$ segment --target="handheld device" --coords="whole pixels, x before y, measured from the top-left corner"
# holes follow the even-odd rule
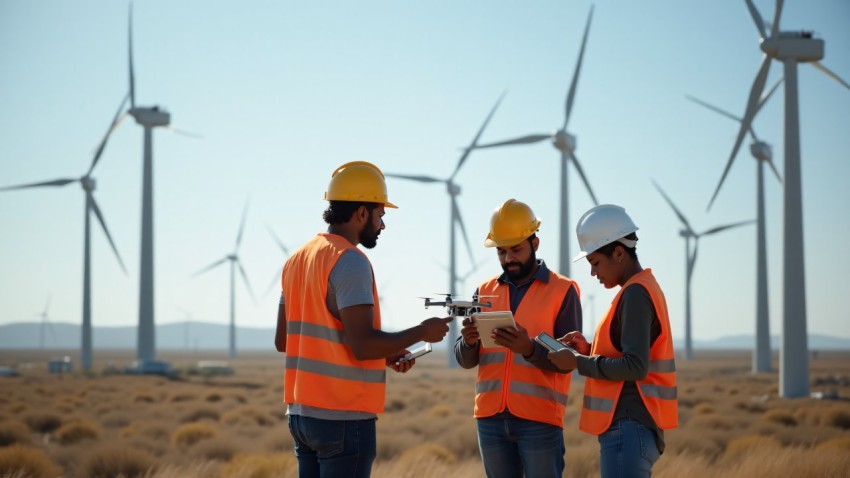
[[[534,341],[540,344],[552,352],[557,352],[565,349],[569,349],[571,348],[563,344],[547,333],[544,332],[534,337]]]
[[[400,358],[399,361],[405,361],[414,359],[426,354],[432,351],[432,344],[427,342],[422,345],[411,349],[409,353]]]

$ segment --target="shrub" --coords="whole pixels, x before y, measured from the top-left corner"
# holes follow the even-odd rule
[[[782,424],[788,426],[797,426],[797,421],[794,417],[789,411],[782,409],[775,408],[767,411],[763,414],[762,418],[767,421]]]
[[[212,391],[214,392],[209,392],[204,395],[203,400],[207,401],[208,402],[218,402],[222,400],[223,396],[218,392]]]
[[[144,392],[136,394],[133,398],[133,403],[152,403],[156,402],[156,397],[149,393]]]
[[[5,447],[16,444],[25,445],[31,443],[31,437],[30,430],[23,424],[17,421],[0,422],[0,447]]]
[[[143,478],[147,472],[152,469],[155,463],[155,458],[147,451],[119,445],[108,445],[103,447],[92,450],[84,456],[80,464],[77,475],[92,478],[113,478],[121,476],[128,478]]]
[[[215,460],[223,462],[227,462],[242,449],[231,439],[225,439],[221,437],[214,437],[210,439],[202,441],[191,448],[191,455],[196,458],[207,460]]]
[[[220,418],[220,414],[215,410],[207,408],[200,408],[193,410],[181,419],[182,423],[199,421],[203,419],[209,419],[213,421],[218,421]]]
[[[711,404],[706,402],[702,402],[697,404],[693,408],[693,412],[696,414],[710,414],[715,412],[715,407]]]
[[[168,438],[170,428],[161,423],[153,422],[135,422],[119,430],[119,436],[123,438],[132,437],[145,437],[159,440]]]
[[[49,433],[59,428],[62,424],[62,420],[58,415],[48,412],[43,412],[33,411],[24,415],[24,420],[31,430],[42,433]]]
[[[0,472],[5,476],[17,476],[29,478],[55,478],[61,474],[61,469],[51,461],[45,453],[38,449],[15,444],[11,446],[0,449]]]
[[[179,426],[171,435],[171,443],[178,448],[186,448],[202,440],[205,440],[216,436],[218,432],[217,428],[211,424],[202,422],[194,422]]]
[[[830,408],[824,412],[822,418],[823,424],[840,428],[846,430],[850,429],[850,412],[844,409],[836,408]]]
[[[100,430],[98,426],[88,422],[78,421],[65,424],[54,432],[54,436],[60,444],[65,445],[74,444],[84,440],[97,440],[100,436]]]
[[[224,413],[220,418],[222,422],[229,425],[233,425],[241,423],[247,423],[252,425],[269,426],[273,425],[274,421],[269,415],[265,414],[255,407],[247,406],[243,406]]]
[[[452,412],[451,408],[445,405],[435,405],[428,410],[428,416],[435,418],[444,418],[450,416]]]
[[[290,476],[294,477],[297,476],[297,460],[293,455],[285,454],[238,454],[226,465],[222,468],[221,477],[225,478],[281,478]]]
[[[169,402],[174,403],[193,401],[198,397],[194,394],[189,392],[179,392],[174,394],[169,397]]]

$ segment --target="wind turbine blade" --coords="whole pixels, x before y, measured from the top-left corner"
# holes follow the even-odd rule
[[[767,38],[767,34],[763,19],[759,12],[751,0],[746,0],[747,6],[761,38]]]
[[[704,101],[690,95],[684,95],[687,99],[713,111],[734,120],[738,122],[742,121],[742,119],[724,110],[714,106]]]
[[[673,210],[681,222],[687,229],[691,234],[696,235],[693,230],[689,223],[685,217],[659,185],[653,180],[652,182],[656,188]]]
[[[96,150],[92,163],[86,175],[87,176],[91,175],[92,172],[99,160],[104,150],[108,140],[113,131],[115,131],[126,114],[122,114],[124,111],[124,106],[128,99],[129,92],[122,100],[116,113],[107,131]]]
[[[274,287],[276,285],[280,286],[281,282],[281,278],[282,272],[283,271],[279,272],[274,276],[269,284],[266,289],[263,295],[266,296]]]
[[[699,237],[713,234],[729,229],[751,224],[757,222],[754,220],[747,220],[749,221],[744,221],[715,227],[707,230],[698,235],[701,236]]]
[[[196,277],[214,268],[228,260],[229,260],[229,256],[225,256],[225,257],[200,270],[192,275],[191,277]]]
[[[689,260],[688,275],[689,279],[692,278],[693,273],[697,257],[698,247],[699,242],[698,238],[694,238],[694,247],[690,256]]]
[[[383,173],[387,177],[391,177],[395,178],[411,180],[420,182],[431,183],[439,182],[441,183],[446,182],[445,180],[423,175],[411,175],[388,173]]]
[[[48,181],[36,183],[32,183],[20,185],[10,186],[0,188],[0,191],[4,191],[31,188],[49,186],[64,186],[70,183],[79,181],[79,179],[63,178],[65,179],[59,179]]]
[[[836,74],[824,66],[820,62],[816,61],[811,63],[813,66],[827,75],[842,85],[846,88],[850,89],[850,85]]]
[[[190,137],[196,139],[203,139],[202,135],[184,130],[176,128],[170,125],[165,128],[170,132],[184,136]]]
[[[550,134],[533,134],[513,139],[481,145],[476,145],[474,149],[482,149],[502,146],[522,144],[529,144],[549,139],[553,136]]]
[[[132,27],[133,5],[131,0],[129,5],[128,26],[128,53],[129,75],[129,92],[131,108],[135,108],[135,85],[133,61]]]
[[[750,129],[753,118],[754,118],[760,97],[763,91],[772,60],[769,56],[764,55],[762,64],[752,86],[745,114],[741,122],[741,126],[728,161],[726,165],[717,187],[714,192],[707,208],[709,210],[717,196],[736,156],[745,135]]]
[[[784,0],[777,0],[776,5],[776,9],[774,13],[774,17],[771,30],[771,37],[775,37],[777,35],[779,28],[780,19],[783,8]]]
[[[574,152],[570,152],[570,157],[577,170],[593,201],[594,205],[598,205],[598,202],[578,160]]]
[[[454,178],[471,152],[476,146],[479,139],[497,109],[508,91],[505,90],[499,97],[475,136],[472,141],[469,147],[464,150],[460,158],[454,171],[450,177],[450,180]]]
[[[274,232],[272,228],[267,224],[266,223],[266,227],[273,239],[285,255],[288,256],[290,253],[288,249],[283,243],[277,236]]]
[[[238,251],[240,246],[243,235],[247,214],[249,203],[247,200],[243,209],[243,213],[236,241],[235,251]]]
[[[256,303],[256,297],[251,286],[241,262],[237,258],[236,262],[241,276],[248,290],[253,302]]]
[[[768,164],[774,173],[780,183],[782,183],[782,179],[781,176],[773,162],[772,159],[768,159]]]
[[[474,263],[474,254],[473,254],[469,239],[461,214],[454,196],[452,196],[452,207],[454,211],[457,223],[459,226],[464,239],[465,244],[470,257],[470,261]]]
[[[581,49],[567,97],[565,108],[565,117],[562,129],[566,130],[570,116],[582,63],[589,31],[593,14],[593,6],[591,6],[583,37]]]
[[[784,80],[784,77],[781,77],[770,89],[766,94],[762,96],[757,106],[756,112],[757,114],[764,105],[770,98],[778,88]]]
[[[103,230],[114,253],[119,263],[124,274],[127,275],[127,271],[118,251],[110,234],[106,225],[105,221],[94,197],[91,193],[89,193],[91,201],[90,202],[92,208]]]

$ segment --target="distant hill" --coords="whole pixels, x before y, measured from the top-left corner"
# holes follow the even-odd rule
[[[156,348],[166,350],[226,350],[228,346],[228,325],[204,322],[178,322],[156,326]],[[38,321],[0,325],[0,348],[31,349],[38,348],[41,325]],[[93,345],[95,349],[136,349],[136,326],[121,326],[117,327],[93,327]],[[237,327],[237,350],[273,350],[274,328],[263,328]],[[52,323],[52,334],[48,329],[45,339],[45,348],[74,349],[80,346],[81,334],[79,325],[66,323]],[[735,335],[709,340],[694,340],[694,349],[752,349],[755,338],[747,335]],[[809,348],[820,350],[850,350],[850,338],[829,336],[820,334],[809,334]],[[773,336],[771,342],[772,349],[778,349],[780,345],[780,336]],[[680,351],[683,347],[683,339],[674,339],[675,347]],[[446,345],[442,343],[435,348],[442,348]]]

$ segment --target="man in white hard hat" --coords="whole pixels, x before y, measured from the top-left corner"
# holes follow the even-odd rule
[[[600,474],[602,478],[651,477],[653,465],[665,448],[663,430],[677,427],[678,422],[676,376],[673,344],[665,297],[650,269],[643,269],[637,257],[636,249],[638,228],[622,207],[607,204],[593,207],[579,219],[576,232],[581,251],[574,261],[586,259],[591,267],[590,272],[608,289],[620,287],[606,315],[600,322],[590,345],[579,331],[569,332],[560,340],[573,348],[550,354],[550,360],[563,370],[577,369],[582,376],[586,376],[579,429],[597,436],[600,444]]]
[[[484,347],[475,324],[468,320],[463,321],[462,334],[454,346],[456,360],[464,368],[478,367],[474,415],[477,419],[479,447],[486,474],[489,478],[538,477],[561,477],[565,466],[564,457],[563,423],[570,384],[571,374],[563,372],[548,360],[547,351],[529,338],[544,332],[557,338],[572,330],[581,330],[582,320],[579,288],[573,281],[548,269],[543,261],[536,258],[539,240],[536,234],[541,222],[527,205],[510,198],[493,212],[485,246],[496,248],[503,273],[484,282],[477,288],[476,295],[491,296],[481,301],[492,301],[492,306],[482,311],[512,311],[518,329],[496,329],[492,336],[499,347]]]
[[[384,226],[384,207],[395,208],[388,200],[385,180],[381,170],[369,162],[357,161],[342,165],[333,172],[325,197],[330,204],[322,215],[329,228],[306,243],[287,260],[282,273],[282,289],[275,340],[276,350],[287,353],[284,392],[290,431],[294,439],[300,478],[341,477],[364,478],[369,476],[376,453],[376,418],[384,409],[386,367],[404,373],[413,366],[414,360],[398,360],[407,352],[406,348],[419,341],[439,342],[446,336],[451,317],[427,319],[417,326],[398,332],[389,333],[381,330],[380,309],[373,271],[368,258],[357,246],[373,249]]]

